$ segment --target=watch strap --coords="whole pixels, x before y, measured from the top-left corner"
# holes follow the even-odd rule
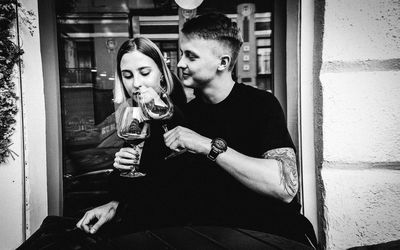
[[[212,140],[211,145],[211,149],[207,156],[207,158],[213,161],[215,161],[218,155],[221,153],[225,152],[227,149],[227,145],[226,141],[220,138],[216,138]]]

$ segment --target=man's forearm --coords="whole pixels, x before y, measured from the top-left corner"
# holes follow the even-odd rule
[[[290,202],[296,194],[298,185],[297,176],[297,169],[295,163],[292,159],[293,155],[288,158],[283,157],[282,159],[278,157],[276,151],[268,151],[264,158],[255,158],[244,155],[230,148],[226,152],[217,156],[217,164],[223,168],[237,179],[244,185],[256,192],[274,197],[285,202]]]
[[[288,194],[289,195],[294,197],[298,190],[298,177],[296,159],[295,151],[291,148],[278,148],[271,150],[267,151],[263,156],[264,158],[269,159],[275,159],[278,163],[280,170],[280,182],[283,187]]]

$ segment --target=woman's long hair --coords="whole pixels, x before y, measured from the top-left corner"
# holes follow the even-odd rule
[[[113,99],[116,104],[120,104],[130,97],[130,96],[123,84],[121,72],[121,60],[124,55],[129,52],[138,51],[151,58],[156,64],[163,75],[163,79],[160,83],[161,87],[165,90],[167,94],[171,94],[174,87],[174,83],[173,79],[172,74],[169,69],[161,52],[157,45],[147,38],[139,36],[128,40],[123,43],[119,49],[117,56],[117,67],[115,75],[114,94],[114,99]]]

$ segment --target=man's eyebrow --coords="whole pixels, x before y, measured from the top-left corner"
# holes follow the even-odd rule
[[[194,56],[196,56],[197,58],[198,54],[190,50],[187,50],[183,53],[188,54]]]

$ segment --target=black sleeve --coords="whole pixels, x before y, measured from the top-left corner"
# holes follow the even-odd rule
[[[266,91],[267,95],[262,100],[261,106],[266,108],[262,109],[260,113],[262,114],[260,121],[260,131],[261,129],[260,138],[261,144],[264,149],[263,153],[269,150],[278,148],[287,147],[293,148],[295,151],[295,147],[292,140],[288,130],[286,120],[281,106],[279,102],[276,97]]]
[[[121,172],[117,169],[115,169],[110,173],[108,185],[109,183],[110,201],[126,202],[128,199],[134,192],[136,184],[135,181],[130,178],[122,177],[120,175]]]
[[[165,123],[167,126],[169,130],[179,125],[185,126],[186,121],[182,112],[178,106],[175,106],[172,118],[167,120],[157,120],[151,121],[150,137],[145,142],[141,158],[141,167],[148,175],[142,178],[128,178],[120,176],[120,172],[117,168],[109,175],[109,187],[111,200],[115,200],[121,202],[130,202],[130,200],[136,200],[140,196],[144,195],[152,189],[160,187],[167,184],[182,167],[185,157],[180,156],[168,160],[164,160],[164,157],[169,153],[169,149],[164,145],[163,136],[164,130],[160,127]],[[128,147],[130,146],[124,143],[124,147]]]

